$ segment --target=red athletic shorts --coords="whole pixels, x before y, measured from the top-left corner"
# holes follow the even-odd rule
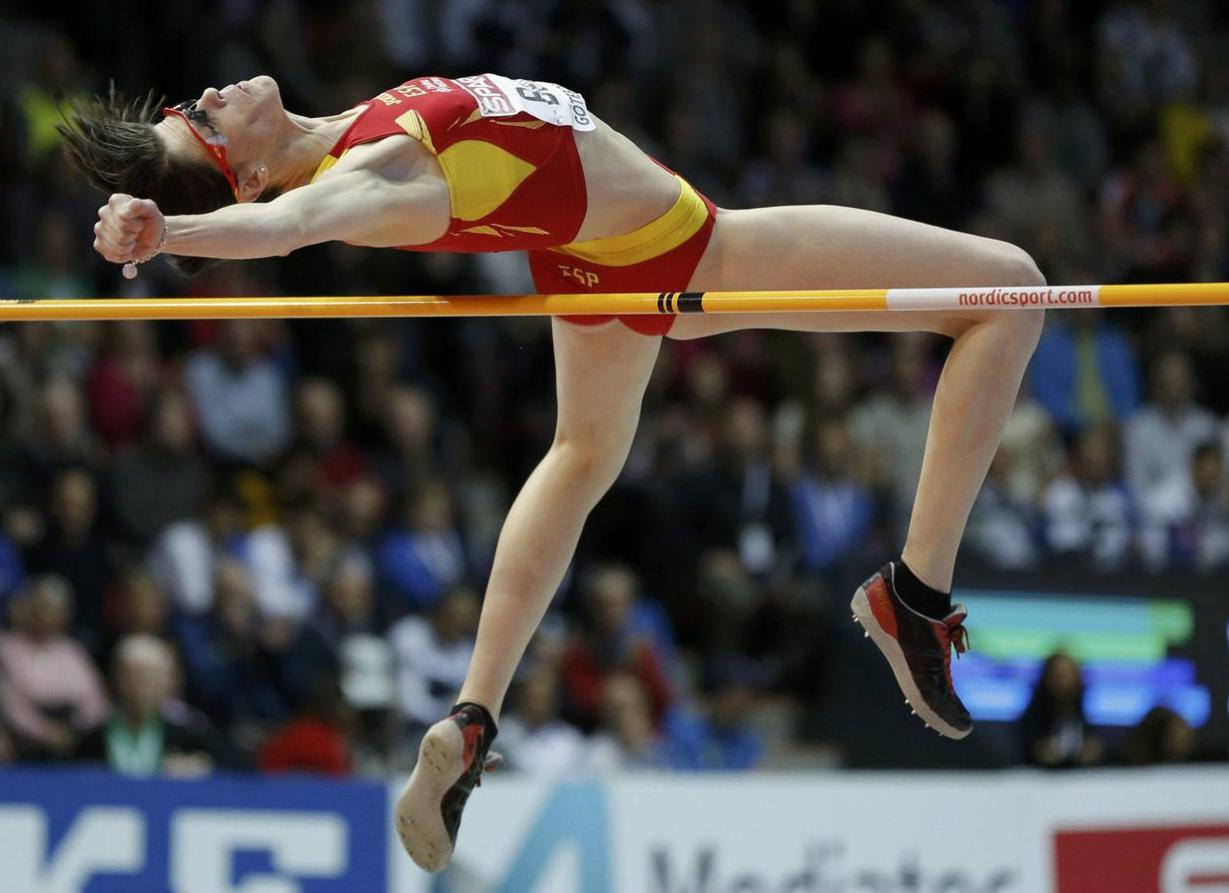
[[[683,188],[676,205],[659,219],[627,235],[571,245],[558,249],[534,250],[527,253],[536,289],[543,294],[662,292],[685,292],[708,244],[716,218],[716,209],[713,203],[680,178]],[[615,317],[608,315],[566,316],[560,318],[582,325],[598,325],[617,318],[630,329],[646,335],[666,335],[672,327],[674,315],[647,314]]]

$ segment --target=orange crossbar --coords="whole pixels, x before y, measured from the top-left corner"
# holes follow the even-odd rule
[[[1012,310],[1034,308],[1125,307],[1229,305],[1229,283],[1051,286],[1036,288],[931,288],[927,289],[580,294],[542,295],[232,297],[171,297],[99,299],[0,299],[0,321],[74,320],[276,318],[447,317],[637,314],[844,312],[980,309]]]

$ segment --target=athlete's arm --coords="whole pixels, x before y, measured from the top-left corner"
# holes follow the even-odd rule
[[[333,240],[376,246],[424,244],[439,236],[442,218],[434,203],[438,194],[415,182],[393,182],[369,171],[355,170],[291,190],[269,203],[250,202],[227,206],[207,214],[164,217],[153,201],[122,194],[112,195],[107,205],[100,209],[94,246],[108,261],[119,263],[147,258],[157,250],[165,230],[166,241],[161,250],[171,254],[224,259],[249,259],[285,255],[301,247]]]

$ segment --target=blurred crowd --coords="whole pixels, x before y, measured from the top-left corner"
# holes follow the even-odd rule
[[[494,72],[560,82],[584,93],[595,112],[727,207],[822,201],[880,210],[1021,243],[1053,283],[1229,280],[1229,11],[1210,1],[1078,2],[1071,0],[796,0],[771,4],[713,0],[384,0],[331,5],[303,0],[73,7],[17,1],[0,17],[0,296],[467,293],[533,290],[518,256],[421,256],[328,244],[269,261],[222,265],[188,281],[155,262],[130,284],[89,250],[98,203],[58,151],[57,104],[117,86],[133,95],[154,87],[174,101],[261,71],[277,76],[288,109],[331,114],[415,75]],[[412,761],[415,735],[447,709],[469,659],[485,576],[507,504],[553,435],[553,378],[549,327],[543,320],[10,324],[0,335],[0,759],[103,760],[123,772],[204,771],[208,767],[380,771]],[[854,585],[899,549],[917,482],[932,396],[947,344],[931,336],[812,336],[749,332],[701,343],[666,343],[646,399],[644,421],[625,474],[591,519],[574,565],[517,681],[499,739],[512,767],[549,774],[634,768],[749,768],[797,738],[796,713],[823,709],[828,677],[825,650]],[[1001,570],[1224,574],[1229,567],[1229,317],[1223,307],[1130,313],[1053,312],[967,533],[963,559]],[[1021,760],[1084,763],[1094,737],[1072,733],[1071,698],[1033,702]]]

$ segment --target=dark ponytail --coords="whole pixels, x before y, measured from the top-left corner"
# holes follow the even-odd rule
[[[76,103],[57,129],[64,138],[69,158],[94,186],[108,194],[118,192],[153,200],[165,215],[205,214],[236,201],[225,177],[206,159],[186,159],[171,155],[153,128],[165,101],[151,91],[142,99],[127,100],[111,83],[107,96]],[[191,276],[219,262],[211,258],[168,256],[171,264],[181,274]]]

